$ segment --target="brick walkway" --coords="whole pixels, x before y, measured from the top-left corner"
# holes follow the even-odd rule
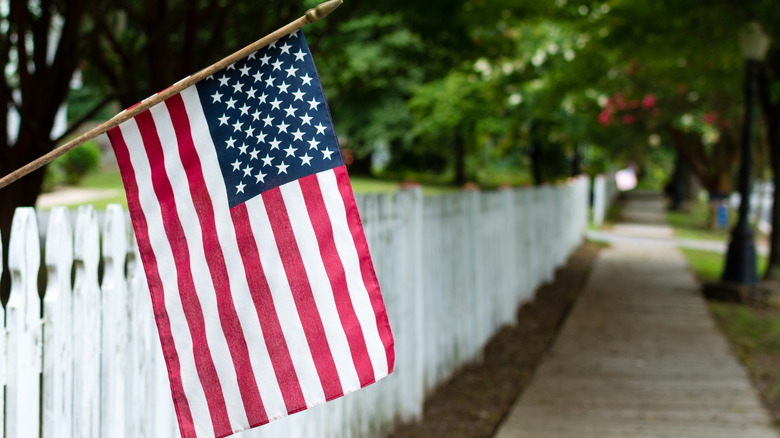
[[[614,227],[615,234],[644,238],[616,242],[601,252],[585,290],[574,307],[552,349],[493,438],[559,438],[660,437],[753,438],[779,436],[751,383],[716,326],[681,253],[673,246],[652,244],[652,238],[668,238],[672,232],[663,222],[663,204],[657,199],[642,197],[624,207],[624,217],[630,221]]]

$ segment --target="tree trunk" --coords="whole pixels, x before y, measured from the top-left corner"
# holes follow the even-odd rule
[[[767,130],[771,161],[774,188],[772,212],[772,230],[770,236],[770,253],[765,278],[769,280],[775,280],[780,281],[780,196],[778,195],[780,192],[780,102],[768,108],[764,106],[764,113]]]

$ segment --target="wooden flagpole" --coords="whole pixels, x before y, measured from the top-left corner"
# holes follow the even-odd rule
[[[301,17],[204,69],[178,82],[172,86],[152,96],[116,115],[111,119],[22,167],[12,172],[0,179],[0,189],[1,189],[90,140],[108,131],[122,123],[215,73],[219,71],[288,34],[308,24],[313,23],[326,16],[342,4],[344,0],[328,0],[309,10]]]

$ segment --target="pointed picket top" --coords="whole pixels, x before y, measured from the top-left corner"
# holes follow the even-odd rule
[[[73,436],[98,437],[100,429],[100,356],[101,337],[100,330],[100,312],[101,304],[97,273],[99,258],[99,230],[96,212],[91,205],[79,207],[76,224],[74,248],[75,281],[73,295],[74,365],[74,397]]]
[[[9,247],[9,269],[11,276],[11,290],[6,309],[8,340],[8,353],[7,370],[8,384],[6,389],[7,411],[6,432],[8,436],[39,437],[39,397],[41,362],[41,342],[40,301],[37,289],[38,272],[40,265],[40,248],[37,221],[34,208],[17,208],[13,218]]]
[[[45,247],[47,276],[47,286],[44,298],[43,325],[44,350],[43,357],[43,434],[47,437],[69,437],[72,425],[73,359],[72,343],[73,339],[71,272],[73,261],[73,231],[68,209],[64,207],[53,207],[50,214],[47,230]]]
[[[122,207],[116,204],[111,204],[106,208],[103,230],[102,248],[104,272],[102,287],[102,305],[101,389],[101,418],[102,436],[124,437],[126,430],[126,377],[128,370],[127,358],[128,336],[128,315],[127,288],[125,280],[125,261],[127,254],[127,228]]]

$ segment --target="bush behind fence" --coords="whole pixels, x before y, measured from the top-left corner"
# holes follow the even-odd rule
[[[395,337],[396,365],[394,374],[368,388],[239,435],[245,437],[356,437],[383,436],[395,423],[420,417],[425,394],[465,363],[479,358],[481,347],[501,325],[513,322],[517,306],[531,298],[537,286],[551,279],[555,270],[582,240],[588,221],[590,180],[582,176],[562,185],[491,192],[468,191],[439,197],[423,197],[419,188],[391,194],[356,197]],[[29,207],[16,210],[8,255],[13,287],[4,314],[5,336],[0,336],[0,383],[5,385],[5,399],[0,398],[0,418],[7,438],[66,437],[174,437],[178,432],[146,282],[126,212],[115,204],[99,214],[90,206],[80,207],[74,215],[63,207],[37,213]]]

